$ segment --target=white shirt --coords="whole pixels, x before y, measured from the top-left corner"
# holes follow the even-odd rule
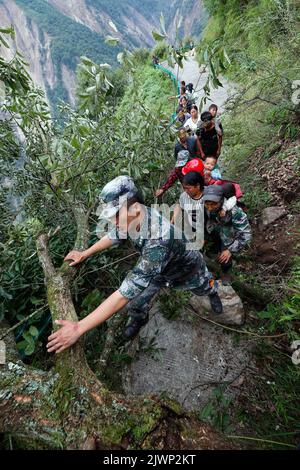
[[[204,242],[204,204],[202,195],[200,199],[194,199],[189,196],[185,191],[180,195],[179,202],[180,206],[187,218],[188,223],[184,222],[183,230],[186,237],[191,243],[190,249],[202,249]]]
[[[180,196],[179,200],[179,204],[184,213],[188,219],[188,223],[184,222],[183,230],[186,237],[190,242],[190,246],[187,246],[189,250],[196,249],[201,250],[204,244],[204,218],[205,208],[202,195],[199,199],[194,199],[189,196],[185,191]],[[237,200],[235,196],[228,199],[224,198],[222,209],[226,211],[230,211],[236,204]],[[179,221],[180,225],[180,220],[176,219],[176,226]]]
[[[194,122],[192,118],[190,118],[185,122],[184,127],[184,128],[188,128],[192,130],[194,132],[196,131],[198,127],[198,123],[201,122],[201,118],[199,115],[198,118],[196,122]]]

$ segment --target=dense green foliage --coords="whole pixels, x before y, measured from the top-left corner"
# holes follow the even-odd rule
[[[7,87],[7,94],[4,109],[20,117],[20,125],[26,138],[25,148],[26,154],[25,161],[19,159],[21,149],[8,123],[0,121],[1,143],[0,163],[3,175],[9,176],[12,187],[9,192],[3,187],[0,191],[1,208],[7,214],[0,222],[1,242],[1,269],[0,273],[1,287],[0,294],[2,309],[0,313],[12,324],[25,319],[35,311],[35,316],[20,326],[16,335],[21,353],[30,356],[35,352],[34,359],[40,363],[45,359],[40,349],[36,349],[47,336],[51,323],[45,292],[42,270],[37,257],[35,238],[41,230],[50,231],[60,226],[61,230],[49,243],[54,265],[60,264],[64,256],[73,245],[77,233],[72,210],[78,203],[90,212],[91,244],[97,240],[96,230],[97,222],[96,212],[98,191],[109,179],[121,174],[130,174],[142,189],[147,201],[152,201],[159,177],[163,173],[167,154],[171,155],[173,137],[169,128],[169,111],[163,113],[160,107],[150,108],[152,98],[144,103],[139,99],[121,116],[116,116],[115,107],[122,98],[127,82],[122,75],[125,84],[115,92],[112,83],[119,83],[119,72],[112,73],[109,81],[107,68],[99,66],[85,57],[78,68],[78,109],[74,112],[67,104],[60,108],[61,117],[65,124],[63,130],[52,125],[48,108],[40,91],[29,82],[16,93],[10,85],[13,73],[14,82],[25,80],[25,69],[13,68],[14,63],[2,62],[3,78],[10,67],[11,72]],[[92,259],[80,268],[80,273],[73,285],[74,299],[81,316],[87,313],[86,306],[109,294],[118,287],[124,274],[135,258],[134,253],[116,269],[113,262],[124,256],[122,248],[116,248],[108,253]],[[129,63],[124,58],[123,73],[131,80],[148,66],[140,65],[149,56],[142,51],[131,56]],[[16,213],[8,202],[13,198],[21,198],[21,218],[16,218]],[[156,74],[155,79],[156,86],[166,91],[167,82],[162,75]],[[97,337],[100,331],[93,334],[98,348],[102,341]],[[17,160],[13,177],[10,167]],[[142,90],[135,90],[135,95],[139,96]],[[150,74],[157,73],[149,67]]]
[[[225,45],[231,60],[231,65],[226,73],[228,78],[241,85],[236,97],[228,107],[234,109],[226,123],[227,138],[225,142],[229,157],[224,159],[229,173],[238,174],[249,189],[257,189],[257,181],[247,174],[247,167],[251,155],[260,146],[267,148],[280,137],[295,139],[299,133],[299,105],[293,103],[294,83],[299,77],[300,65],[298,60],[300,47],[299,1],[275,0],[224,1],[206,0],[205,5],[212,14],[204,33],[204,41],[199,47],[199,59],[203,58],[201,54],[203,44],[210,47]]]
[[[198,58],[202,63],[204,50],[211,50],[225,46],[231,62],[224,75],[236,85],[236,94],[228,103],[224,118],[225,137],[221,163],[226,169],[226,176],[239,181],[246,194],[245,199],[251,216],[259,216],[262,209],[269,205],[276,205],[274,198],[277,182],[286,177],[284,161],[288,165],[291,155],[295,155],[294,173],[289,175],[288,183],[292,196],[285,199],[288,211],[295,216],[299,211],[299,194],[298,189],[300,156],[299,152],[300,120],[299,80],[300,66],[300,5],[298,1],[290,0],[205,0],[205,5],[211,15],[202,40],[198,47]],[[290,346],[292,341],[299,338],[300,313],[299,256],[291,261],[292,269],[287,275],[275,276],[268,280],[252,262],[252,270],[237,274],[242,281],[240,292],[242,296],[244,284],[256,289],[262,296],[267,294],[278,302],[269,304],[265,310],[256,313],[258,320],[253,323],[253,330],[265,335],[283,335],[281,340],[271,342],[262,341],[258,351],[261,366],[259,379],[255,379],[235,418],[248,427],[250,436],[262,439],[258,444],[273,447],[274,443],[265,443],[265,439],[293,444],[299,427],[296,405],[300,382],[299,367],[291,363]],[[277,161],[281,162],[281,173],[271,187],[272,178],[266,185],[266,176]],[[296,236],[293,243],[299,246]],[[255,427],[255,437],[251,431]],[[217,410],[214,417],[219,418]]]
[[[174,95],[177,91],[168,76],[159,71],[156,71],[152,65],[145,65],[138,68],[138,69],[134,75],[134,80],[127,88],[125,95],[118,108],[117,115],[120,117],[128,114],[130,110],[134,108],[137,100],[138,100],[140,104],[145,105],[152,113],[161,112],[165,114],[166,119],[169,119],[173,111],[173,104],[168,100],[168,96]]]

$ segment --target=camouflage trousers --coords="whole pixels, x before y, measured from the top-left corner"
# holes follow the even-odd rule
[[[198,296],[210,295],[217,292],[217,286],[207,268],[204,263],[201,270],[189,280],[183,279],[181,284],[179,279],[176,280],[176,284],[166,276],[162,275],[158,275],[154,277],[148,287],[136,297],[130,301],[127,307],[128,315],[137,320],[142,320],[146,319],[153,303],[160,290],[165,287],[173,287],[177,289],[188,290]]]

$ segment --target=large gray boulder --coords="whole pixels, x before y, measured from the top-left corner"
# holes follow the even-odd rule
[[[206,296],[201,297],[197,296],[193,296],[190,301],[190,303],[194,310],[199,312],[201,314],[205,313],[209,319],[215,320],[219,323],[231,325],[243,325],[245,318],[245,314],[242,302],[240,298],[236,293],[233,288],[229,285],[223,285],[221,281],[218,281],[218,290],[220,297],[222,301],[223,309],[223,313],[217,316],[212,312],[210,302],[208,297]]]
[[[140,338],[131,344],[128,352],[134,355],[134,360],[123,373],[123,386],[126,393],[131,394],[166,394],[171,398],[177,400],[185,409],[198,411],[212,399],[214,389],[220,386],[224,386],[224,395],[234,397],[239,388],[236,384],[242,383],[244,371],[251,360],[251,344],[241,335],[238,342],[234,333],[200,318],[202,316],[208,319],[212,318],[219,323],[221,316],[212,316],[208,313],[210,309],[208,299],[193,297],[191,302],[192,306],[185,308],[180,318],[176,320],[168,320],[159,312],[159,301],[151,309],[149,323],[141,330]],[[229,318],[230,314],[230,305],[233,305],[231,322],[240,324],[243,318],[241,302],[234,292],[235,300],[232,294],[232,288],[226,286],[220,289],[222,299],[227,298],[228,302],[225,306],[225,312],[222,316]]]

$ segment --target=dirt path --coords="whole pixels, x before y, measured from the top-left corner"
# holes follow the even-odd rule
[[[204,94],[202,89],[207,80],[208,74],[207,72],[201,72],[199,65],[195,58],[189,53],[187,58],[184,62],[184,67],[178,71],[178,66],[172,69],[172,68],[168,66],[167,62],[163,62],[162,65],[173,72],[176,77],[178,72],[178,78],[180,81],[183,80],[187,83],[192,82],[195,88],[197,84],[195,96],[196,96],[196,104],[199,105],[201,99]],[[220,113],[224,111],[224,105],[229,96],[234,92],[232,88],[226,79],[222,78],[221,79],[223,86],[216,89],[211,89],[211,96],[207,103],[207,108],[210,103],[214,103],[218,105]]]

